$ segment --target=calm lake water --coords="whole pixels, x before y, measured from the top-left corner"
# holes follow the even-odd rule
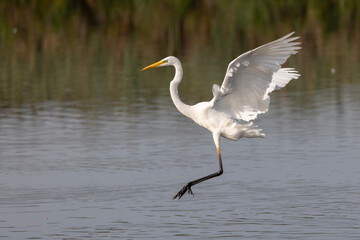
[[[60,78],[77,79],[91,71],[95,76],[88,85],[95,84],[96,94],[72,99],[49,97],[50,100],[35,100],[19,104],[3,103],[0,111],[0,239],[177,239],[216,239],[360,239],[360,125],[360,97],[359,70],[355,73],[338,72],[329,65],[324,72],[313,76],[309,74],[291,83],[286,90],[273,93],[270,111],[255,122],[267,133],[266,139],[242,139],[236,142],[223,139],[221,143],[225,173],[221,176],[193,187],[194,196],[185,195],[180,201],[171,198],[189,181],[218,170],[217,157],[211,134],[177,112],[171,101],[168,91],[168,84],[173,74],[172,70],[159,69],[139,74],[138,69],[159,59],[143,59],[144,64],[131,63],[136,71],[108,73],[108,62],[93,69],[74,65],[72,69],[73,74],[60,75],[62,63],[37,71],[32,75],[27,74],[26,66],[8,73],[18,79],[37,79],[55,75]],[[227,62],[212,60],[211,65],[199,68],[214,69],[205,76],[189,70],[198,65],[189,58],[184,58],[185,78],[179,91],[186,102],[203,100],[211,96],[211,87],[214,81],[221,82]],[[108,79],[113,79],[125,87],[119,95],[112,96]],[[332,82],[312,89],[301,87],[304,82]],[[70,92],[75,90],[61,85],[56,87]],[[294,64],[302,74],[302,64]],[[2,65],[1,70],[8,71],[8,65]],[[80,96],[84,88],[79,88]],[[115,63],[110,69],[117,68]]]

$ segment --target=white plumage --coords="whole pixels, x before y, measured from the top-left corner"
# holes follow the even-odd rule
[[[270,100],[269,93],[283,87],[293,79],[297,79],[300,76],[297,71],[292,68],[281,68],[281,66],[291,55],[296,54],[301,47],[299,46],[300,42],[294,42],[299,37],[290,37],[294,32],[281,38],[240,55],[229,64],[221,87],[215,84],[212,89],[213,95],[213,99],[208,102],[202,102],[191,106],[183,103],[180,99],[178,93],[177,88],[182,79],[183,73],[182,67],[180,61],[175,57],[171,56],[142,69],[143,70],[155,67],[167,66],[171,65],[175,67],[175,76],[170,85],[170,93],[173,101],[178,110],[186,116],[194,120],[198,124],[206,128],[212,132],[218,155],[220,171],[188,183],[174,198],[181,198],[186,191],[192,194],[191,186],[211,178],[222,174],[223,170],[220,149],[220,138],[223,137],[234,140],[244,137],[263,137],[266,135],[251,122],[260,114],[268,111]]]
[[[296,53],[300,49],[299,42],[292,42],[299,37],[294,37],[288,38],[294,33],[291,33],[281,38],[252,50],[247,52],[234,59],[229,65],[223,83],[215,100],[213,108],[224,112],[237,119],[247,121],[255,119],[258,114],[267,112],[269,107],[268,94],[275,89],[273,85],[280,87],[284,87],[291,79],[300,77],[294,69],[281,69],[281,66],[291,55]]]

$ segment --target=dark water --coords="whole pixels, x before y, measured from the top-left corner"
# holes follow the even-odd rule
[[[75,107],[77,102],[45,102],[37,106],[36,111],[28,107],[2,109],[0,117],[0,237],[4,239],[171,239],[209,239],[216,238],[239,239],[360,239],[360,164],[359,160],[360,132],[360,86],[356,84],[341,84],[336,88],[308,91],[278,92],[272,96],[271,110],[257,122],[267,134],[266,139],[243,139],[237,142],[222,140],[222,146],[225,174],[218,178],[199,184],[193,188],[195,196],[185,195],[180,201],[171,199],[187,181],[217,171],[217,157],[210,133],[180,115],[171,104],[167,89],[162,89],[158,98],[149,104],[143,97],[147,92],[139,92],[137,100],[130,105],[137,111],[128,111],[121,103],[123,99],[104,112],[84,111]],[[298,99],[312,99],[300,105]]]
[[[360,239],[360,74],[357,47],[339,34],[341,41],[335,41],[326,36],[321,41],[326,47],[314,54],[314,41],[304,33],[303,50],[291,58],[285,67],[296,67],[303,76],[293,81],[284,89],[272,94],[269,112],[255,121],[267,134],[265,139],[242,139],[236,142],[223,139],[221,143],[224,168],[224,175],[193,187],[194,196],[185,195],[180,201],[171,199],[188,181],[218,171],[218,162],[211,134],[177,112],[170,99],[168,86],[174,71],[165,68],[139,73],[139,69],[160,59],[151,55],[151,48],[137,43],[123,47],[127,52],[106,52],[101,44],[97,46],[76,44],[61,51],[28,51],[16,42],[9,48],[3,41],[0,46],[0,193],[0,239],[224,239]],[[211,87],[213,83],[221,84],[227,64],[236,56],[229,43],[219,43],[189,52],[181,56],[184,68],[184,80],[179,87],[179,94],[186,103],[193,103],[211,98]]]

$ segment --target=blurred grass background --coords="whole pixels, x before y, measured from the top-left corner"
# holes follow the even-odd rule
[[[360,2],[355,0],[326,0],[322,1],[312,0],[299,1],[285,0],[266,1],[262,0],[247,1],[213,0],[155,0],[151,1],[133,0],[112,1],[108,0],[16,0],[12,1],[0,0],[0,38],[2,43],[10,44],[17,44],[16,49],[25,53],[42,51],[46,53],[58,48],[64,48],[64,42],[69,46],[83,44],[88,44],[92,41],[101,41],[106,48],[117,50],[120,58],[126,50],[126,46],[131,42],[137,44],[145,49],[149,46],[146,52],[139,54],[152,54],[159,51],[166,55],[193,52],[205,45],[220,45],[225,41],[229,47],[225,50],[232,52],[245,46],[252,48],[265,41],[269,41],[279,36],[294,30],[302,35],[303,40],[312,42],[317,54],[321,54],[324,47],[324,38],[332,38],[336,36],[339,41],[348,40],[359,48],[360,36]]]
[[[222,80],[228,62],[245,51],[294,31],[301,39],[303,50],[289,62],[301,72],[303,80],[293,87],[299,90],[307,90],[338,86],[338,78],[332,78],[331,72],[335,71],[342,76],[341,83],[359,81],[359,77],[347,77],[359,73],[360,39],[360,0],[304,0],[300,1],[286,0],[254,0],[250,1],[240,0],[154,0],[150,1],[136,0],[113,1],[109,0],[0,0],[0,106],[4,108],[49,101],[74,101],[102,97],[117,102],[119,98],[133,99],[137,97],[131,89],[150,88],[149,99],[153,98],[159,88],[167,88],[170,77],[158,77],[152,81],[141,81],[136,77],[140,68],[169,55],[176,55],[183,61],[185,70],[189,77],[198,76],[201,70],[203,77]],[[197,94],[199,99],[208,98],[211,94],[210,88],[213,82],[206,83],[209,87],[205,93],[195,90],[206,84],[201,81],[183,82],[184,99]],[[223,65],[217,66],[220,61]],[[209,70],[209,64],[213,69]]]

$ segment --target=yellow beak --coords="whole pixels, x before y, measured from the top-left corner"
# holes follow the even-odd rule
[[[141,71],[142,71],[152,68],[157,67],[164,63],[164,61],[159,61],[155,63],[143,68]]]

